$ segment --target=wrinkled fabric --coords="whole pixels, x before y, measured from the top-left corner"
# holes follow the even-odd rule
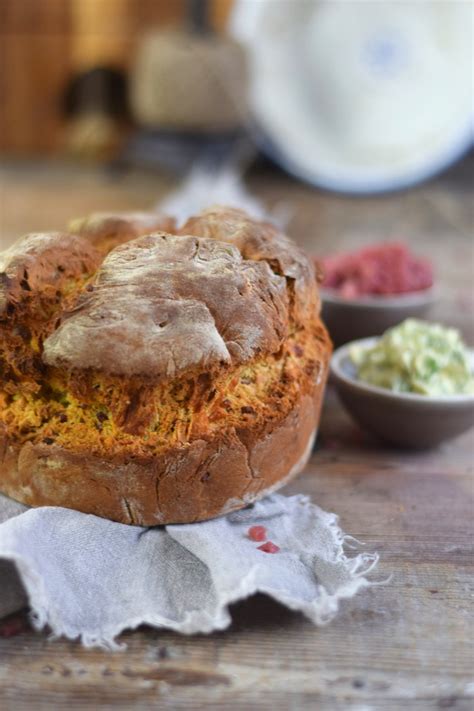
[[[336,514],[326,513],[303,496],[286,497],[276,493],[248,508],[208,522],[147,528],[124,525],[59,507],[29,509],[0,495],[0,616],[24,606],[27,597],[37,629],[48,626],[54,635],[78,638],[87,646],[117,647],[115,640],[121,631],[145,624],[170,629],[186,634],[207,633],[226,628],[231,621],[228,605],[258,592],[266,594],[293,610],[299,610],[317,625],[330,621],[336,614],[341,599],[351,597],[370,584],[366,576],[377,563],[377,554],[365,553],[348,557],[344,550],[345,536],[338,526]],[[268,539],[281,548],[276,554],[265,553],[248,537],[248,528],[254,525],[266,526]]]

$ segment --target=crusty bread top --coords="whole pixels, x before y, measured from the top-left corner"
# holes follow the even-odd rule
[[[158,230],[174,231],[175,223],[173,218],[158,212],[128,212],[110,213],[100,212],[71,222],[67,232],[32,233],[21,238],[7,250],[0,253],[0,319],[9,303],[14,306],[18,317],[18,307],[26,303],[29,311],[34,310],[36,297],[50,296],[66,280],[92,274],[97,270],[105,255],[116,246],[140,236]]]
[[[235,245],[240,251],[244,258],[258,261],[262,260],[267,262],[275,272],[287,278],[293,291],[292,317],[295,322],[306,323],[320,313],[320,302],[314,266],[302,250],[270,223],[254,220],[242,210],[223,206],[214,206],[202,211],[198,216],[190,218],[180,230],[180,234],[188,234],[220,240]]]
[[[45,326],[38,334],[40,349],[38,355],[44,363],[72,370],[93,369],[107,374],[167,379],[245,363],[255,357],[278,352],[289,333],[299,328],[311,327],[319,313],[319,298],[313,265],[302,251],[270,224],[252,220],[242,210],[214,207],[189,220],[178,234],[156,233],[133,238],[137,233],[167,218],[159,215],[140,213],[95,216],[77,224],[78,235],[56,233],[28,236],[2,256],[0,266],[0,318],[6,331],[23,311],[28,320],[28,331],[24,335],[23,354],[26,368],[31,320],[38,313]],[[17,347],[14,331],[10,328],[12,358]]]
[[[258,354],[272,353],[279,349],[288,330],[288,299],[285,279],[273,273],[267,262],[246,261],[235,246],[209,239],[160,233],[139,238],[116,248],[104,261],[87,293],[82,296],[74,309],[44,344],[44,359],[47,364],[79,369],[90,368],[122,375],[142,374],[158,378],[173,378],[187,372],[211,370],[224,363],[235,365],[246,361]]]
[[[103,252],[106,253],[116,246],[137,237],[157,231],[175,232],[175,220],[170,216],[157,212],[96,212],[87,217],[73,220],[68,224],[68,231],[85,237],[96,247]]]
[[[93,273],[98,267],[102,259],[98,251],[86,240],[79,236],[59,232],[31,234],[24,237],[7,250],[0,254],[0,318],[10,305],[17,313],[26,302],[30,310],[34,310],[37,305],[36,298],[39,293],[43,296],[49,293],[53,295],[63,282],[70,277],[86,273]]]

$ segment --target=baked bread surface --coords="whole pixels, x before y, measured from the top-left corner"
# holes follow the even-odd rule
[[[243,506],[286,482],[304,466],[317,429],[331,346],[319,316],[320,303],[313,265],[303,252],[270,224],[254,221],[241,211],[216,206],[191,219],[179,231],[167,216],[126,215],[93,217],[73,224],[74,234],[29,235],[0,257],[0,491],[29,505],[61,505],[129,524],[150,525],[204,520]]]

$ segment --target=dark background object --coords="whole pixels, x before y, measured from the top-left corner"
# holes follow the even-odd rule
[[[188,22],[192,30],[198,33],[203,34],[210,32],[211,30],[209,19],[209,4],[207,0],[187,0],[187,16]]]
[[[85,72],[73,76],[66,89],[62,104],[64,114],[68,119],[84,111],[100,110],[112,117],[123,120],[130,118],[127,93],[128,87],[127,76],[124,71],[113,67],[96,67]]]

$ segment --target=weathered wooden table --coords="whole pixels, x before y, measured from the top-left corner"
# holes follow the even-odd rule
[[[234,606],[232,628],[210,636],[183,637],[147,627],[122,635],[129,648],[121,653],[82,649],[76,642],[52,640],[27,628],[16,636],[0,638],[0,708],[6,710],[139,708],[322,709],[384,710],[449,708],[472,709],[474,696],[473,599],[474,440],[472,432],[434,451],[418,453],[388,449],[352,425],[329,388],[324,410],[318,446],[306,471],[287,491],[308,493],[322,508],[339,513],[343,528],[381,554],[377,577],[393,576],[388,584],[367,590],[343,604],[340,614],[328,627],[317,629],[302,617],[261,596]],[[325,195],[274,174],[251,176],[250,187],[271,205],[282,200],[292,212],[290,233],[315,252],[392,237],[405,237],[435,260],[442,295],[433,316],[460,327],[469,343],[474,341],[472,276],[473,272],[472,162],[468,161],[438,181],[405,194],[374,199],[352,199]],[[3,245],[25,231],[63,227],[68,218],[95,209],[144,208],[162,196],[166,183],[151,175],[129,175],[116,180],[92,171],[79,172],[62,166],[5,166],[0,174],[0,223]]]

